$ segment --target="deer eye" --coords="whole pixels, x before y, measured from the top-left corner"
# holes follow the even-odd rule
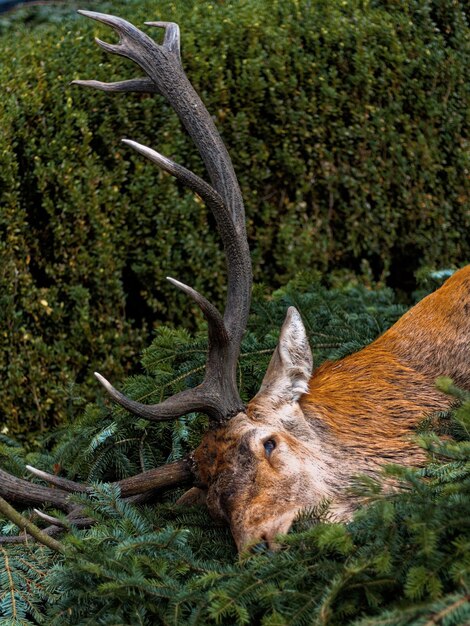
[[[263,443],[266,455],[268,459],[272,452],[276,447],[276,443],[273,439],[269,439]]]

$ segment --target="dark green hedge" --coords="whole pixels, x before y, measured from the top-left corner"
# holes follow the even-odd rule
[[[418,265],[442,266],[470,259],[468,192],[465,182],[468,171],[467,128],[469,33],[462,0],[427,1],[249,0],[232,3],[182,0],[175,3],[135,0],[124,3],[89,3],[88,8],[112,11],[140,25],[147,19],[175,20],[181,23],[185,69],[216,119],[231,152],[245,196],[256,280],[275,287],[300,270],[371,269],[373,277],[404,287]],[[4,421],[17,431],[33,431],[64,419],[77,400],[73,382],[84,383],[79,392],[90,398],[97,392],[89,374],[96,367],[117,379],[132,364],[156,320],[169,319],[180,324],[191,318],[189,305],[163,279],[171,274],[220,299],[225,277],[220,246],[204,207],[177,183],[119,145],[123,135],[148,144],[202,174],[199,158],[167,105],[157,97],[105,95],[68,86],[71,78],[121,79],[135,75],[135,68],[120,59],[107,57],[92,43],[93,35],[113,39],[108,30],[74,15],[60,23],[6,32],[0,39],[0,200],[1,204],[0,281],[0,403]]]

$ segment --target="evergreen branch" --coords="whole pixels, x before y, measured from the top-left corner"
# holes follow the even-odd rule
[[[200,366],[192,369],[185,372],[181,375],[173,379],[169,382],[164,385],[163,389],[173,386],[179,382],[183,380],[189,376],[196,374],[194,373],[204,372],[205,370],[205,364],[202,366]]]
[[[8,577],[10,597],[11,597],[12,615],[13,619],[17,618],[16,608],[15,587],[13,583],[12,573],[10,568],[8,554],[4,548],[0,548],[3,554],[4,558],[5,569],[7,573]]]
[[[188,377],[197,373],[205,371],[205,364],[197,367],[187,371],[180,375],[163,384],[160,393],[159,403],[163,400],[164,394],[163,392],[168,388],[174,387],[178,383],[182,381]],[[155,389],[145,394],[140,395],[135,399],[140,402],[141,402],[150,397],[155,393]]]
[[[0,513],[16,525],[22,530],[26,532],[40,543],[56,552],[65,553],[65,546],[60,542],[51,537],[45,533],[33,523],[17,511],[7,502],[0,496]]]
[[[442,622],[445,617],[450,613],[454,611],[461,606],[469,602],[470,600],[470,594],[466,594],[431,617],[431,619],[422,626],[434,626]]]

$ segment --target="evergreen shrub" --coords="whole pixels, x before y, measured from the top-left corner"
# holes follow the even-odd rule
[[[470,621],[470,463],[470,393],[455,389],[449,380],[441,380],[440,386],[462,404],[453,415],[434,416],[421,425],[415,436],[429,455],[429,464],[421,469],[387,468],[384,476],[400,488],[386,494],[379,481],[363,478],[355,489],[371,503],[361,509],[350,524],[329,523],[326,508],[304,513],[288,535],[279,539],[282,549],[274,553],[262,549],[237,557],[228,528],[213,522],[203,508],[186,509],[173,505],[178,493],[167,491],[158,504],[140,507],[121,501],[117,489],[97,481],[110,480],[180,457],[198,442],[205,421],[193,415],[166,424],[133,419],[123,409],[90,406],[86,414],[69,428],[55,434],[58,441],[53,451],[27,455],[14,441],[0,436],[2,466],[21,475],[25,461],[47,470],[68,468],[70,477],[96,481],[92,496],[76,496],[96,524],[89,530],[74,530],[62,539],[66,546],[66,555],[52,555],[48,549],[30,543],[26,546],[0,546],[0,623],[9,626],[157,625],[288,626],[419,626],[462,626]],[[249,395],[258,383],[273,347],[286,306],[298,305],[310,331],[316,362],[356,350],[389,327],[403,311],[389,290],[371,292],[360,287],[329,291],[301,280],[277,293],[272,300],[255,299],[251,326],[242,348],[244,356],[240,373],[244,394]],[[146,375],[128,380],[127,393],[140,398],[150,385],[162,397],[182,383],[193,384],[201,365],[205,340],[169,329],[158,336],[142,358]],[[10,522],[0,520],[0,534],[18,533]]]
[[[127,2],[93,2],[86,8],[114,12],[138,25],[155,18],[181,23],[184,67],[215,119],[229,148],[246,198],[247,220],[256,280],[277,287],[302,268],[327,274],[342,268],[371,271],[373,277],[404,287],[418,265],[446,266],[469,258],[468,163],[467,127],[469,36],[464,3],[456,0],[362,1],[245,0],[241,2],[131,0]],[[0,126],[0,359],[2,424],[23,435],[63,422],[80,400],[97,396],[90,372],[98,368],[114,379],[121,379],[160,319],[187,324],[194,308],[163,279],[171,274],[220,302],[225,282],[223,258],[212,220],[200,202],[170,178],[119,144],[123,135],[148,144],[204,176],[198,156],[167,104],[156,96],[104,94],[68,86],[75,77],[115,80],[136,75],[132,64],[109,57],[92,44],[93,34],[112,41],[110,30],[75,15],[59,22],[8,30],[0,38]]]

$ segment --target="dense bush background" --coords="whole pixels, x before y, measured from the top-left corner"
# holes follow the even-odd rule
[[[444,267],[470,258],[467,143],[469,36],[464,3],[453,0],[415,1],[249,0],[233,3],[181,0],[175,3],[132,0],[125,2],[90,2],[86,8],[115,12],[139,25],[150,19],[174,20],[182,25],[183,57],[187,73],[214,116],[232,155],[244,194],[256,280],[276,288],[301,269],[329,274],[342,269],[360,271],[409,291],[414,271],[421,265]],[[167,105],[159,98],[135,95],[111,96],[68,86],[73,78],[121,79],[135,75],[135,68],[117,58],[108,58],[92,43],[93,35],[112,40],[109,30],[73,15],[57,24],[49,22],[31,29],[5,26],[1,40],[0,97],[0,330],[1,420],[18,433],[33,432],[64,420],[79,400],[73,383],[80,383],[80,394],[90,398],[97,394],[90,375],[95,367],[118,380],[147,341],[149,332],[160,319],[188,324],[191,306],[164,281],[165,275],[173,275],[220,301],[224,284],[223,259],[213,225],[204,207],[175,182],[118,144],[122,135],[146,143],[202,174],[199,158]]]

